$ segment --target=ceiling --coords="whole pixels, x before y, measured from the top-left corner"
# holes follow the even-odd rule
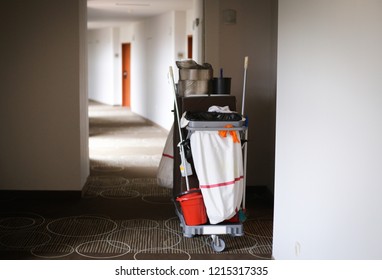
[[[98,28],[108,26],[116,26],[124,23],[137,21],[173,10],[182,11],[190,9],[193,7],[193,0],[87,0],[88,14],[88,28]]]

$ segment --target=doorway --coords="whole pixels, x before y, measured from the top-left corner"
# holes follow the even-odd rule
[[[130,96],[131,76],[130,69],[131,69],[130,65],[131,63],[131,44],[129,43],[123,43],[122,46],[122,106],[125,107],[130,107],[131,102],[130,101]]]

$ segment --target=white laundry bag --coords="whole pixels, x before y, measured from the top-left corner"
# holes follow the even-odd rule
[[[194,131],[190,138],[191,148],[195,169],[199,182],[199,186],[202,193],[208,217],[211,224],[216,224],[234,217],[240,209],[244,190],[244,182],[242,152],[240,138],[237,131],[231,131],[227,133],[225,137],[220,136],[218,131]],[[234,133],[237,137],[232,137]],[[232,140],[236,138],[236,142]]]

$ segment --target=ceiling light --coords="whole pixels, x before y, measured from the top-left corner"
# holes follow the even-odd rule
[[[142,4],[136,3],[115,3],[116,6],[130,6],[141,7],[145,7],[152,6],[148,3],[140,3]]]

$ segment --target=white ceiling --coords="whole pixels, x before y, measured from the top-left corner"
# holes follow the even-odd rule
[[[142,19],[160,14],[173,10],[177,10],[181,11],[191,9],[193,6],[193,0],[87,0],[88,12],[88,28],[96,28],[108,26],[114,26],[122,24],[122,23],[138,21]]]

